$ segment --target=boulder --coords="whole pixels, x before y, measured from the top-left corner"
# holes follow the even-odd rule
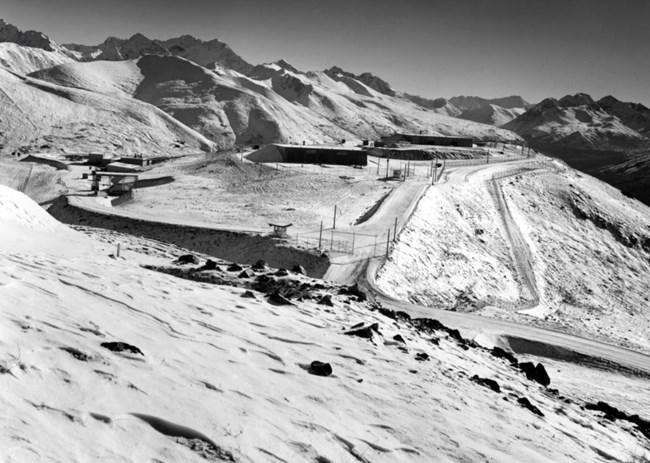
[[[426,353],[418,353],[415,355],[415,359],[418,361],[428,361],[429,359],[429,355]]]
[[[227,270],[230,272],[235,272],[242,271],[243,269],[243,267],[236,263],[232,263],[232,264],[228,266]]]
[[[322,376],[326,377],[331,375],[333,372],[332,366],[328,363],[317,361],[313,361],[310,365],[308,371],[312,375]]]
[[[379,331],[378,323],[367,324],[362,323],[355,325],[343,334],[347,335],[356,336],[368,339],[372,339],[373,335],[373,332],[380,334]]]
[[[255,276],[253,272],[250,270],[244,270],[237,276],[240,278],[251,278]]]
[[[534,413],[535,414],[541,417],[545,416],[544,415],[543,412],[529,401],[527,398],[523,397],[517,399],[518,404]]]
[[[478,384],[488,388],[498,393],[501,391],[499,384],[494,380],[487,378],[482,378],[477,375],[474,375],[470,380]]]
[[[519,364],[517,359],[512,353],[505,350],[499,347],[495,346],[491,351],[491,355],[497,358],[503,358],[509,361],[511,364],[515,365]]]
[[[267,296],[268,302],[274,305],[295,305],[287,299],[278,292],[273,292]]]
[[[181,255],[175,262],[175,263],[180,264],[199,264],[200,261],[198,257],[194,255],[190,254],[184,254],[186,255]]]
[[[133,345],[128,344],[124,342],[106,342],[99,344],[103,347],[114,352],[122,352],[126,351],[135,354],[144,355],[142,351],[137,347]]]
[[[256,271],[262,271],[266,269],[266,264],[264,260],[258,260],[251,268]]]
[[[535,364],[531,362],[525,362],[518,365],[519,369],[524,372],[527,378],[532,381],[535,381],[544,386],[548,386],[551,382],[550,378],[546,371],[544,367],[541,363]]]
[[[210,259],[208,259],[205,264],[201,267],[201,270],[214,270],[218,268],[217,263],[214,261]]]
[[[307,273],[303,266],[297,264],[292,267],[292,272],[295,273],[303,275],[307,275]]]
[[[278,269],[274,274],[274,275],[279,277],[288,276],[289,273],[288,272],[286,269]]]
[[[332,307],[334,305],[332,301],[332,297],[330,294],[326,294],[322,296],[317,303],[319,305],[324,305]]]

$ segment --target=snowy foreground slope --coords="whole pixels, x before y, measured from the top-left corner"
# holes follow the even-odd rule
[[[16,462],[43,461],[240,461],[299,462],[492,461],[496,462],[627,461],[647,450],[648,441],[631,422],[602,420],[602,413],[582,407],[586,401],[603,400],[574,384],[572,394],[564,397],[530,380],[506,361],[431,322],[394,320],[330,286],[296,275],[268,277],[286,283],[294,279],[315,289],[311,297],[332,292],[333,306],[319,305],[309,298],[289,305],[272,305],[262,293],[253,292],[254,298],[243,298],[243,285],[252,278],[230,278],[236,287],[190,281],[142,268],[141,264],[168,266],[181,250],[119,234],[100,242],[62,226],[21,193],[0,186],[0,408],[0,460]],[[333,374],[327,377],[310,374],[307,367],[314,359],[332,364]],[[379,325],[361,332],[371,335],[370,339],[343,334],[356,323]],[[226,263],[220,263],[211,278],[223,278]],[[108,257],[115,252],[114,242],[122,243],[121,258]],[[495,379],[500,387],[471,377]],[[122,341],[110,350],[101,344]],[[191,275],[208,275],[205,270]]]

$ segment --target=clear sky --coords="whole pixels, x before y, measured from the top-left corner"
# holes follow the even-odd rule
[[[22,29],[34,29],[45,33],[58,43],[98,44],[110,35],[125,38],[139,32],[151,38],[163,39],[189,34],[205,40],[215,38],[227,43],[247,61],[257,64],[283,58],[301,70],[320,70],[336,65],[355,73],[369,71],[385,79],[396,89],[432,98],[459,95],[476,95],[488,98],[518,94],[534,103],[550,95],[558,98],[570,93],[585,92],[597,99],[610,93],[622,100],[640,102],[650,107],[650,0],[271,0],[22,0],[1,0],[0,17]]]

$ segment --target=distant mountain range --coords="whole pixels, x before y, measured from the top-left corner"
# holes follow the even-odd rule
[[[330,143],[353,139],[374,139],[397,132],[468,136],[480,139],[524,140],[539,148],[581,150],[581,156],[591,152],[632,152],[650,147],[650,110],[641,104],[623,102],[610,95],[597,101],[585,94],[568,95],[560,99],[548,98],[533,106],[518,95],[491,99],[474,96],[431,99],[399,91],[381,78],[368,72],[355,74],[335,66],[323,71],[302,71],[283,60],[253,66],[219,40],[204,41],[187,35],[166,40],[152,40],[139,33],[127,39],[111,37],[96,46],[74,44],[58,45],[40,31],[22,31],[0,19],[0,144],[2,151],[54,149],[64,151],[87,150],[122,152],[138,151],[174,154],[198,149],[207,150],[227,149],[237,145],[275,142]]]

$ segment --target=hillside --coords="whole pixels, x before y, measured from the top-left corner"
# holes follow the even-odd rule
[[[125,235],[87,231],[90,237],[62,226],[23,195],[0,186],[0,297],[0,317],[5,328],[0,350],[0,398],[4,411],[0,456],[9,461],[127,460],[220,461],[364,462],[490,460],[502,462],[622,461],[644,449],[645,438],[630,421],[604,421],[594,402],[610,398],[609,390],[621,391],[612,403],[630,413],[647,411],[625,391],[646,394],[647,385],[639,379],[559,363],[549,370],[555,391],[541,385],[544,376],[527,376],[498,351],[483,349],[433,319],[405,320],[387,311],[379,312],[344,289],[295,274],[277,276],[274,268],[247,269],[255,278],[237,277],[226,262],[214,260],[215,270],[201,269],[206,256],[197,256],[199,265],[178,265],[182,249]],[[290,300],[273,296],[264,281],[275,282]],[[581,371],[578,381],[569,379],[568,369]],[[328,294],[329,306],[315,303]],[[120,257],[114,256],[116,243],[122,244]],[[299,288],[305,300],[299,300],[294,288]]]
[[[622,162],[609,165],[601,168],[593,174],[619,189],[626,195],[635,198],[649,206],[650,206],[650,151],[645,150],[640,152],[630,154],[627,159]]]
[[[210,141],[153,106],[133,99],[118,95],[110,95],[58,85],[32,78],[17,76],[0,68],[0,95],[2,114],[0,121],[0,144],[5,152],[17,150],[24,152],[40,152],[44,151],[73,153],[110,152],[121,154],[134,153],[177,155],[184,153],[213,149]]]
[[[650,137],[650,109],[639,103],[623,102],[612,96],[607,96],[597,101],[598,105],[609,113],[617,117],[627,126],[637,131],[646,137]]]

